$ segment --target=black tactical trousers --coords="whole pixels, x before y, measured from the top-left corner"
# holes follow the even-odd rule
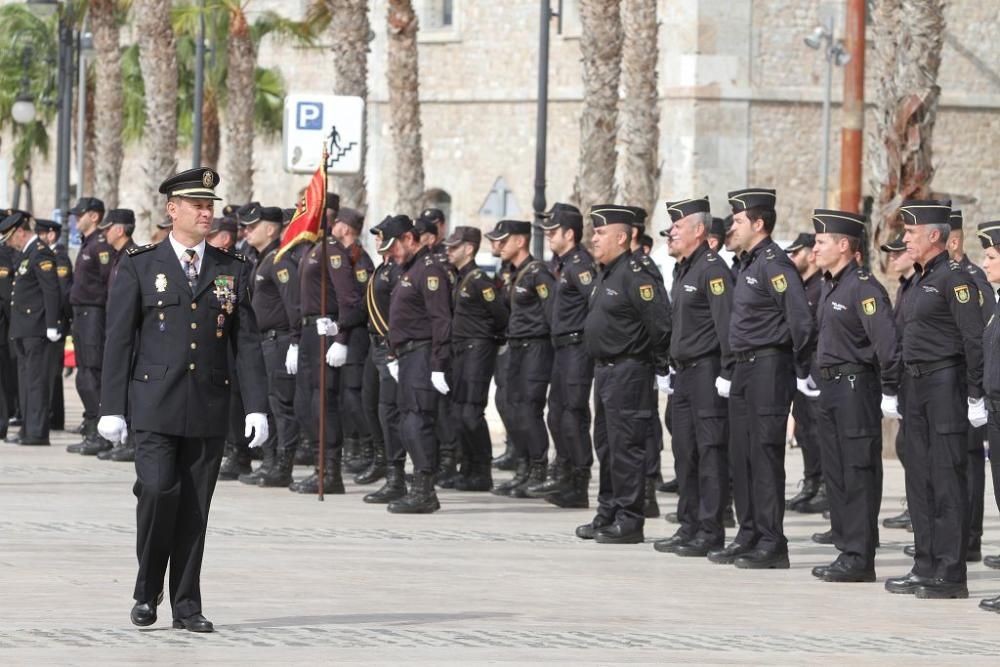
[[[289,333],[277,333],[271,336],[265,336],[262,340],[262,349],[268,381],[270,415],[269,416],[269,436],[267,445],[287,452],[295,448],[299,435],[299,424],[295,412],[295,377],[287,373],[285,363],[290,342]]]
[[[363,370],[362,387],[362,404],[367,431],[371,436],[373,446],[376,450],[385,448],[385,443],[382,426],[379,420],[379,410],[380,378],[379,371],[373,359],[374,349],[373,345],[368,348]]]
[[[728,452],[728,411],[726,399],[719,396],[715,388],[715,381],[720,371],[720,360],[718,356],[703,358],[677,371],[673,380],[673,393],[670,398],[672,441],[679,492],[678,511],[680,530],[688,539],[698,537],[720,542],[724,539],[723,512],[728,503],[729,485]]]
[[[347,362],[339,368],[340,394],[340,411],[343,421],[342,430],[345,436],[355,438],[366,438],[370,435],[367,422],[364,416],[363,391],[364,363],[367,357],[368,343],[368,333],[364,327],[356,327],[350,331],[349,336]]]
[[[907,502],[914,531],[915,555],[913,572],[923,577],[937,577],[953,583],[964,583],[966,579],[966,558],[968,535],[967,426],[966,375],[964,365],[957,365],[916,377],[907,372],[903,375],[904,410],[903,414],[907,452],[906,477]]]
[[[453,342],[451,374],[452,380],[451,405],[452,417],[455,421],[465,463],[474,466],[489,466],[492,454],[492,445],[485,415],[485,408],[488,402],[490,385],[496,363],[497,345],[492,339],[468,339]]]
[[[841,552],[838,559],[850,567],[866,570],[874,570],[876,548],[879,542],[878,519],[882,493],[881,387],[878,377],[872,370],[821,381],[817,423],[823,459],[822,466],[829,502],[834,544]]]
[[[656,406],[651,401],[648,389],[654,381],[652,366],[645,362],[629,358],[623,358],[612,363],[597,364],[595,368],[595,407],[594,436],[595,448],[600,467],[597,515],[621,524],[630,531],[644,526],[643,514],[646,443],[657,416]]]
[[[72,331],[76,364],[77,368],[75,382],[84,410],[83,419],[97,419],[99,415],[99,408],[101,388],[101,375],[105,338],[105,308],[96,306],[73,306],[73,314]]]
[[[590,429],[591,425],[590,397],[594,374],[594,365],[583,345],[578,343],[555,349],[548,403],[547,425],[552,436],[557,457],[578,469],[589,469],[593,463],[593,448]]]
[[[983,442],[987,439],[987,426],[975,428],[969,423],[967,441],[968,452],[967,459],[967,471],[969,502],[969,530],[968,537],[970,546],[980,546],[983,532],[985,484],[985,468],[986,454]]]
[[[1000,411],[995,410],[991,407],[988,418],[987,429],[987,433],[989,444],[990,455],[989,457],[994,489],[994,496],[998,506],[1000,506]],[[1000,409],[1000,403],[996,406]]]
[[[320,338],[312,321],[302,329],[299,356],[298,375],[308,382],[308,396],[310,396],[308,429],[302,429],[313,436],[313,440],[319,442],[320,392],[320,364],[324,365],[325,401],[325,454],[328,460],[340,460],[342,448],[342,426],[339,397],[339,369],[331,367],[326,363],[326,353],[333,342],[332,337],[326,337],[326,346],[321,349]]]
[[[430,381],[431,341],[426,343],[400,355],[398,359],[399,365],[399,378],[397,396],[397,402],[400,415],[400,436],[403,444],[413,463],[414,473],[433,473],[437,470],[438,442],[435,432],[435,423],[437,415],[439,394]]]
[[[49,342],[49,362],[48,367],[50,392],[50,427],[62,431],[65,427],[65,406],[62,381],[62,374],[65,357],[65,336],[54,342]]]
[[[378,399],[378,419],[384,441],[387,462],[391,464],[396,463],[401,464],[405,462],[406,452],[403,446],[400,433],[400,414],[397,403],[397,383],[389,371],[387,366],[388,350],[384,341],[371,346],[371,358],[379,376]]]
[[[547,462],[549,436],[543,415],[545,407],[548,388],[552,373],[553,351],[551,342],[547,339],[518,339],[510,341],[510,357],[507,378],[509,386],[507,396],[509,415],[508,428],[515,448],[520,456],[527,457],[533,462]]]
[[[13,343],[17,357],[19,400],[23,421],[21,432],[22,437],[43,440],[49,438],[50,420],[50,380],[48,370],[51,360],[51,343],[44,337],[13,338]]]
[[[795,421],[794,432],[795,439],[801,451],[804,471],[802,476],[806,479],[820,479],[822,475],[822,449],[817,431],[819,406],[818,399],[808,397],[796,390],[792,405],[792,415]]]
[[[502,353],[498,350],[494,375],[494,379],[496,386],[494,397],[494,404],[504,426],[506,434],[509,436],[511,429],[509,421],[508,380],[508,369],[511,356],[509,345],[507,345]]]

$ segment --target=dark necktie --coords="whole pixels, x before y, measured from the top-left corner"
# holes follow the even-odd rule
[[[198,275],[195,263],[197,259],[197,252],[193,249],[186,249],[187,258],[185,261],[185,271],[190,287],[193,292],[197,283]]]

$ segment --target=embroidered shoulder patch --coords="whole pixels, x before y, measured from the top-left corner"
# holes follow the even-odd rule
[[[788,285],[784,275],[780,274],[771,278],[771,283],[776,292],[781,293],[786,292]]]
[[[861,304],[864,314],[870,316],[875,314],[877,309],[876,302],[875,298],[868,298],[863,300]]]
[[[723,278],[715,278],[710,280],[709,285],[711,293],[718,296],[724,294],[725,290],[725,282]]]

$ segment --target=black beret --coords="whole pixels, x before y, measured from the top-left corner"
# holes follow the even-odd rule
[[[977,225],[977,235],[984,249],[992,247],[1000,246],[1000,221],[983,222]]]
[[[827,233],[842,234],[858,238],[863,236],[865,229],[865,217],[859,214],[843,211],[823,209],[815,209],[812,218],[815,233]]]
[[[414,228],[412,220],[406,215],[397,215],[395,216],[387,216],[374,228],[370,231],[378,235],[379,240],[378,253],[386,252],[397,238],[408,232]]]
[[[799,233],[795,240],[783,250],[787,253],[793,253],[805,247],[813,247],[815,244],[815,235],[808,233]]]
[[[880,249],[884,252],[898,252],[905,251],[906,247],[903,234],[899,233],[893,238],[880,246]]]
[[[486,234],[486,238],[495,241],[503,240],[512,234],[519,235],[530,235],[532,226],[530,222],[511,220],[500,220],[494,230]]]
[[[115,224],[130,225],[135,226],[135,217],[134,212],[130,209],[119,208],[121,209],[111,209],[103,220],[100,226],[101,229],[106,229]]]
[[[773,189],[759,188],[750,188],[746,189],[734,191],[728,193],[728,200],[734,214],[750,208],[760,208],[774,210],[776,203],[776,191]]]
[[[673,223],[683,218],[696,213],[710,213],[710,205],[708,196],[696,199],[686,199],[673,202],[666,202],[667,211]]]
[[[283,213],[281,208],[277,207],[260,207],[260,220],[262,221],[274,223],[278,224],[282,224],[283,220]]]
[[[214,188],[218,186],[221,179],[215,170],[204,167],[200,167],[183,171],[170,177],[162,182],[159,188],[159,192],[170,197],[174,196],[195,199],[222,200],[215,195]]]
[[[621,206],[610,204],[603,204],[592,207],[590,215],[592,223],[595,228],[611,224],[622,224],[633,226],[637,224],[636,210],[631,207]]]
[[[439,208],[427,208],[422,211],[418,217],[418,222],[425,221],[430,221],[435,223],[440,222],[445,222],[445,215]]]
[[[950,202],[937,200],[905,200],[899,210],[899,211],[905,225],[912,225],[937,224],[950,226],[950,219],[951,209]]]
[[[961,210],[957,209],[953,209],[949,216],[949,223],[952,231],[961,231],[963,226],[963,214]]]
[[[478,228],[469,226],[457,226],[443,243],[450,247],[459,245],[463,243],[471,243],[478,246],[481,242],[482,233]]]
[[[69,212],[74,215],[79,216],[89,211],[95,211],[103,214],[105,211],[105,206],[102,200],[94,197],[80,197]]]
[[[539,223],[538,227],[545,231],[553,230],[562,227],[576,230],[582,233],[583,219],[580,210],[575,206],[563,203],[555,203],[549,211],[541,214],[542,221]]]
[[[259,202],[254,201],[240,207],[234,212],[238,222],[241,226],[246,226],[260,221],[262,208]],[[224,208],[223,217],[233,217],[233,212],[227,213]]]
[[[347,225],[359,233],[363,230],[364,215],[356,209],[346,207],[339,209],[336,218],[336,222],[341,222]]]

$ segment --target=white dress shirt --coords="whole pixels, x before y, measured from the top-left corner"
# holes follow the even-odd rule
[[[181,265],[182,270],[186,270],[187,262],[189,258],[187,252],[188,248],[177,241],[171,232],[168,236],[169,241]],[[196,257],[194,264],[196,272],[200,275],[200,267],[205,251],[206,243],[203,239],[200,243],[192,248],[196,253]]]

